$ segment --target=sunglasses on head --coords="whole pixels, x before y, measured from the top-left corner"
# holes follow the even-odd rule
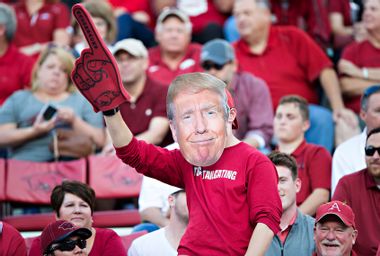
[[[77,245],[80,249],[82,249],[86,248],[86,240],[78,239],[75,240],[67,240],[63,242],[60,243],[51,249],[50,252],[52,252],[56,250],[65,251],[73,251]]]
[[[373,156],[377,150],[378,155],[380,155],[380,147],[368,146],[365,147],[365,152],[366,156]]]
[[[218,70],[219,71],[223,69],[223,67],[228,63],[220,64],[215,63],[207,61],[203,63],[202,64],[202,68],[207,71],[208,71],[212,69]]]
[[[374,93],[378,92],[379,90],[380,92],[380,85],[373,85],[375,86],[368,87],[363,93],[363,97],[367,98],[368,97]]]

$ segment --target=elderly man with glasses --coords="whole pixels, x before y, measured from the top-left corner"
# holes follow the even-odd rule
[[[380,127],[377,127],[368,133],[364,150],[365,154],[366,168],[360,171],[344,176],[339,182],[334,193],[333,200],[339,200],[347,203],[352,209],[355,214],[357,227],[359,234],[356,244],[354,246],[354,250],[360,255],[376,255],[380,241],[380,219],[379,215],[380,211]]]
[[[336,149],[333,156],[331,193],[333,194],[339,179],[346,175],[363,169],[366,167],[364,150],[366,139],[368,132],[377,127],[380,127],[380,84],[378,85],[374,85],[366,89],[363,94],[361,99],[360,116],[366,126],[362,133],[351,138],[340,145]]]

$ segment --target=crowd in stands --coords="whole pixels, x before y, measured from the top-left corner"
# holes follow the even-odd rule
[[[178,76],[198,72],[211,75],[225,82],[229,108],[237,110],[232,132],[235,137],[266,155],[276,168],[282,211],[279,227],[271,229],[275,235],[265,255],[347,255],[380,256],[380,0],[272,0],[127,0],[85,0],[81,1],[55,0],[2,0],[0,4],[0,159],[40,162],[71,161],[97,154],[108,156],[118,154],[111,133],[106,127],[102,112],[98,112],[75,87],[71,78],[76,60],[88,45],[80,27],[70,13],[72,5],[80,1],[91,16],[99,34],[116,60],[122,84],[131,98],[119,106],[121,117],[136,139],[172,150],[178,148],[176,133],[166,96],[170,85]],[[144,175],[138,205],[142,223],[134,227],[132,233],[144,230],[150,233],[134,240],[129,250],[125,249],[119,236],[112,230],[92,226],[96,195],[91,187],[79,181],[65,181],[57,185],[51,193],[51,205],[58,221],[50,224],[27,250],[17,230],[0,220],[0,255],[58,255],[65,251],[76,251],[85,255],[175,255],[191,215],[187,206],[197,200],[182,189],[186,182],[156,176],[177,186],[171,186]],[[95,77],[103,72],[101,62],[90,67]],[[239,248],[229,249],[227,254],[238,255],[244,245],[238,244]],[[107,101],[117,96],[108,93],[100,100]],[[239,212],[234,212],[233,222],[240,218]],[[269,201],[270,192],[260,198]],[[245,221],[241,235],[246,236]],[[185,241],[194,239],[185,233]],[[248,213],[241,213],[242,218],[248,218]],[[238,154],[233,161],[240,161]]]

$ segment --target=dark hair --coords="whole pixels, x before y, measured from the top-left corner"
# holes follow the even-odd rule
[[[364,91],[361,98],[361,108],[363,111],[367,111],[368,109],[368,103],[370,96],[376,93],[380,93],[380,84],[375,85],[371,86],[364,90]]]
[[[59,218],[59,211],[62,205],[64,198],[65,194],[68,193],[72,194],[80,198],[88,204],[91,210],[92,215],[94,210],[95,204],[95,191],[91,187],[84,183],[73,180],[68,181],[64,181],[59,185],[56,186],[53,190],[50,197],[51,206],[56,213]]]
[[[296,104],[299,109],[301,113],[301,115],[304,121],[309,120],[309,112],[308,103],[306,99],[300,96],[296,95],[289,95],[282,97],[280,100],[279,105],[283,105],[285,104],[292,103]]]
[[[377,133],[380,133],[380,127],[379,127],[372,129],[368,134],[366,139],[366,143],[367,142],[370,136]]]
[[[293,180],[296,180],[297,176],[298,178],[298,173],[296,160],[292,156],[285,153],[280,152],[276,151],[272,151],[268,156],[269,158],[273,163],[273,164],[277,166],[281,166],[289,169],[291,172]]]

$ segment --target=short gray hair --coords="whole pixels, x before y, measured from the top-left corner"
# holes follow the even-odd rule
[[[167,106],[167,115],[169,120],[174,120],[175,111],[173,103],[174,98],[181,92],[197,93],[203,90],[207,90],[212,91],[220,95],[222,100],[221,102],[224,112],[225,119],[227,120],[229,113],[230,109],[228,106],[227,96],[225,91],[226,85],[223,81],[209,74],[198,72],[194,73],[190,73],[177,76],[172,82],[169,87],[167,95],[166,108]]]
[[[0,3],[0,25],[4,25],[5,27],[5,32],[6,38],[8,42],[12,41],[13,38],[16,31],[17,26],[17,22],[14,10],[8,5],[3,3]]]

